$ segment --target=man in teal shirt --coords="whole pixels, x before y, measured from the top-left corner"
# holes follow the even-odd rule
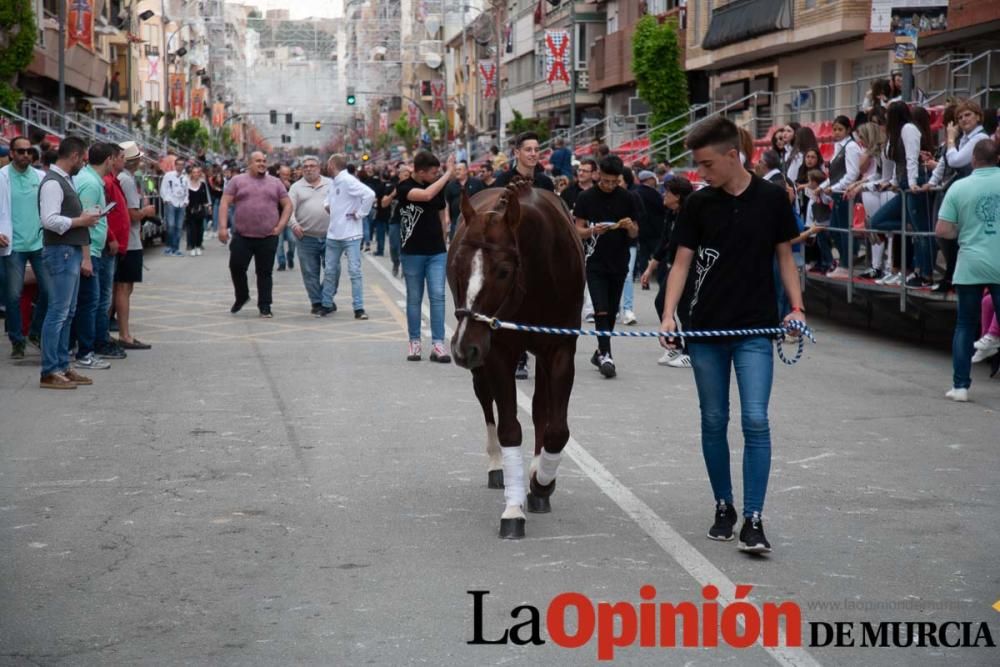
[[[39,289],[29,329],[28,339],[38,348],[40,342],[41,326],[45,316],[48,288],[47,276],[42,264],[42,229],[39,211],[38,192],[44,173],[31,166],[35,153],[29,139],[20,135],[11,141],[11,163],[0,170],[0,234],[9,234],[7,246],[0,247],[0,259],[6,267],[6,281],[0,287],[6,308],[6,330],[12,345],[11,359],[24,358],[26,343],[21,319],[20,302],[25,280],[25,268],[30,261]]]
[[[99,334],[96,330],[97,310],[100,295],[99,272],[107,236],[107,217],[101,217],[98,223],[89,229],[90,243],[89,248],[84,246],[76,313],[73,324],[77,346],[75,366],[81,369],[98,370],[110,368],[110,363],[95,354],[95,344]],[[103,177],[111,167],[112,148],[107,143],[96,143],[90,147],[88,154],[88,164],[74,177],[73,182],[84,210],[103,209],[106,203]]]
[[[998,146],[993,140],[982,140],[977,143],[973,151],[972,164],[974,171],[970,176],[955,182],[947,192],[941,206],[935,231],[937,236],[947,239],[958,239],[960,249],[953,282],[958,299],[957,318],[953,341],[953,387],[945,396],[961,403],[968,400],[968,390],[971,385],[971,359],[974,353],[974,342],[979,332],[980,307],[984,289],[989,290],[995,306],[1000,306],[1000,170],[998,166]]]

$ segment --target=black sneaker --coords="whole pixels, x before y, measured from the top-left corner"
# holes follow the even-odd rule
[[[311,306],[311,314],[315,316],[319,317],[322,309],[322,304],[318,303],[312,303]]]
[[[601,374],[606,378],[610,379],[616,377],[616,370],[613,358],[610,353],[601,357],[599,369]]]
[[[12,343],[12,349],[10,357],[12,359],[24,359],[25,355],[26,344],[24,340]]]
[[[362,309],[354,310],[354,318],[357,320],[368,320],[369,318],[366,312]]]
[[[127,353],[123,349],[116,345],[112,344],[108,344],[97,348],[95,351],[98,357],[105,359],[124,359],[127,357]]]
[[[237,299],[231,307],[231,313],[235,314],[239,312],[249,300],[249,297],[241,300]]]
[[[518,380],[527,380],[529,377],[529,373],[527,363],[518,363],[515,373],[515,378]]]
[[[723,500],[719,500],[716,507],[715,520],[707,535],[709,539],[721,541],[731,541],[734,537],[734,528],[738,520],[737,513],[733,505]]]
[[[294,260],[290,257],[289,256],[287,265],[289,270],[293,270],[294,268]]]
[[[590,360],[591,364],[600,369],[601,361],[601,354],[599,350],[595,350]]]
[[[744,519],[744,523],[740,532],[738,546],[739,550],[749,553],[756,554],[762,554],[771,552],[771,546],[765,536],[763,528],[762,520],[759,513],[754,512],[752,516]]]
[[[39,350],[41,345],[41,340],[39,336],[28,334],[27,341],[30,345]]]
[[[265,319],[269,319],[273,318],[273,312],[268,308],[266,309],[260,309],[259,313],[259,317]]]
[[[330,315],[337,310],[335,305],[334,305],[330,307],[322,306],[318,312],[318,316],[322,317],[326,317]]]

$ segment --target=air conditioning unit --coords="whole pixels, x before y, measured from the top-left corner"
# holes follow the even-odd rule
[[[628,116],[635,116],[644,115],[651,112],[650,106],[641,98],[637,96],[633,96],[628,99]]]

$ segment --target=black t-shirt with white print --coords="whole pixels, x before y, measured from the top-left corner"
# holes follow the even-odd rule
[[[615,223],[624,218],[631,218],[637,225],[641,215],[641,204],[638,199],[622,187],[617,187],[609,193],[604,192],[599,186],[594,186],[581,193],[577,199],[573,211],[574,217],[583,219],[592,225],[603,223]],[[626,230],[618,228],[584,240],[584,245],[587,255],[587,269],[623,275],[628,273],[630,239]]]
[[[443,188],[430,202],[412,202],[408,197],[411,190],[423,189],[431,185],[418,183],[411,177],[397,186],[397,195],[398,207],[395,214],[400,221],[401,253],[415,255],[433,255],[446,252],[445,240],[439,212],[445,208],[446,202]]]
[[[706,187],[688,197],[676,223],[676,243],[695,252],[689,275],[694,281],[695,292],[691,304],[691,327],[698,330],[717,329],[760,328],[777,326],[779,319],[774,278],[775,246],[798,236],[798,229],[785,189],[754,176],[743,194],[733,196],[720,188]]]

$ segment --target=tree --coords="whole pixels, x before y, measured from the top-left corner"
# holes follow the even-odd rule
[[[539,142],[544,142],[550,137],[550,130],[548,124],[544,121],[538,118],[525,119],[519,111],[513,110],[514,118],[506,124],[506,128],[507,134],[515,136],[524,132],[535,132],[539,137]]]
[[[393,124],[391,128],[392,132],[405,146],[406,150],[412,150],[417,144],[419,140],[419,126],[411,126],[407,118],[404,114],[398,118]]]
[[[211,144],[209,133],[199,120],[195,119],[188,119],[177,122],[170,131],[170,138],[182,145],[199,151],[207,148]]]
[[[687,80],[681,61],[681,53],[678,41],[676,19],[671,18],[660,24],[655,17],[646,15],[637,23],[633,39],[633,72],[637,84],[638,94],[651,108],[650,126],[660,125],[673,118],[683,115],[689,108]],[[687,124],[683,117],[652,133],[651,140],[653,144],[665,137],[682,129]],[[669,147],[670,154],[674,155],[682,150],[683,143],[679,140]]]
[[[16,109],[22,94],[14,85],[17,74],[26,68],[33,58],[37,27],[32,8],[33,0],[4,0],[0,5],[0,106],[10,109]]]

